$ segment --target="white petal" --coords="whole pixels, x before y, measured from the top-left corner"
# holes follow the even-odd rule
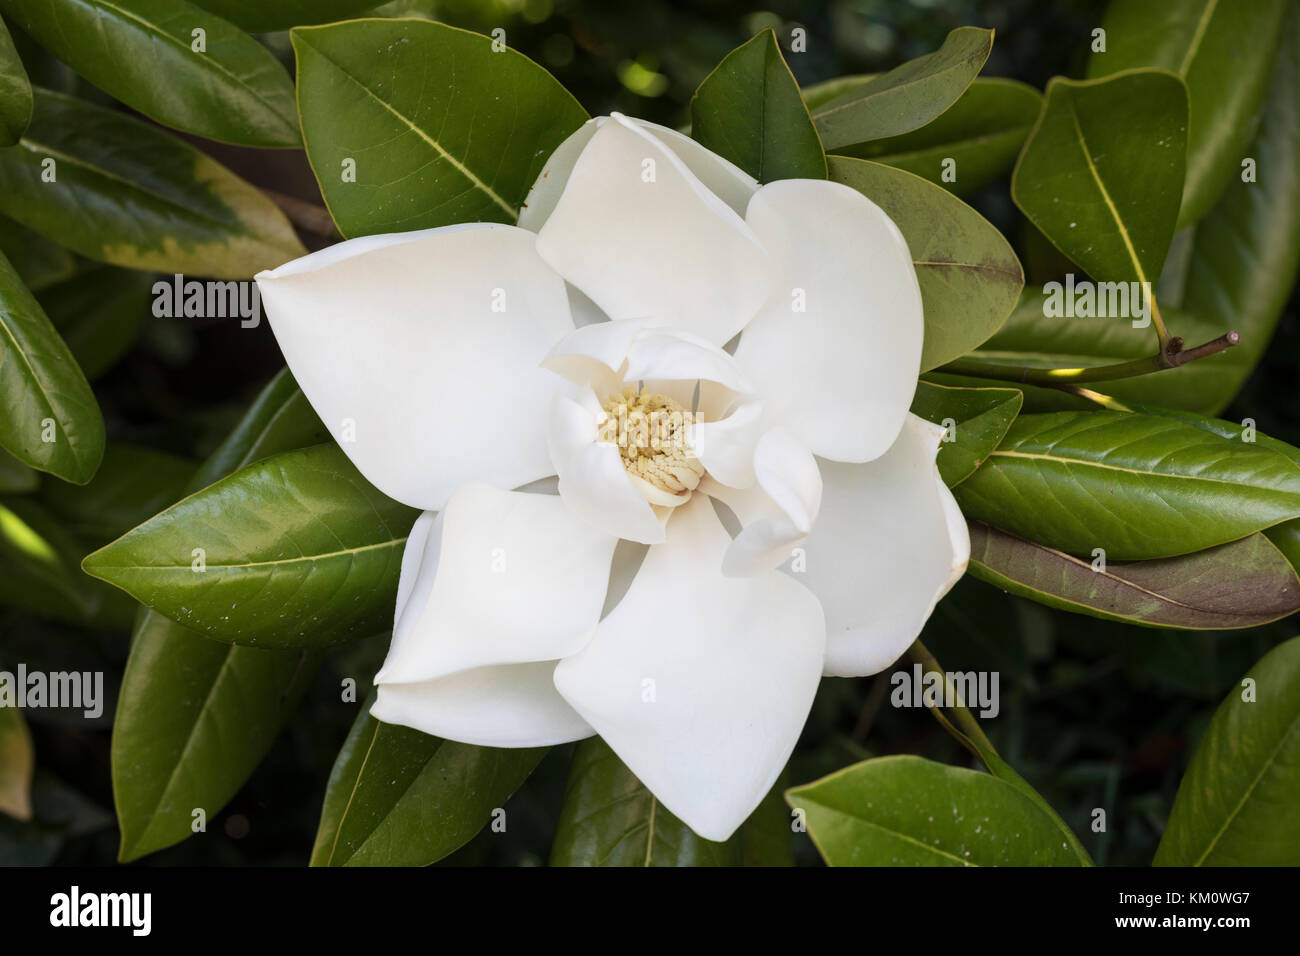
[[[819,518],[804,545],[806,571],[794,575],[821,599],[827,622],[826,674],[834,676],[863,676],[887,669],[916,639],[938,600],[963,573],[970,553],[966,525],[950,493],[939,478],[934,458],[944,430],[910,414],[897,441],[882,458],[862,465],[821,461],[824,489]]]
[[[580,402],[563,395],[554,398],[548,432],[552,460],[559,477],[559,495],[577,517],[616,537],[644,543],[657,543],[664,539],[663,523],[643,494],[634,484],[622,464],[617,445],[601,440],[598,418],[602,410],[589,389]]]
[[[750,199],[759,186],[758,182],[734,164],[712,152],[688,136],[669,128],[643,120],[627,118],[671,150],[703,184],[742,217]],[[541,229],[555,207],[582,150],[588,143],[598,127],[608,122],[608,117],[597,117],[589,121],[568,137],[554,152],[531,189],[520,215],[517,225],[535,232]]]
[[[749,488],[755,484],[754,457],[755,451],[765,425],[762,406],[758,401],[743,402],[730,414],[712,421],[705,411],[701,410],[702,421],[696,421],[690,437],[693,451],[710,476],[724,485],[736,488]]]
[[[573,328],[564,283],[537,255],[532,233],[499,224],[473,223],[405,234],[351,240],[257,276],[265,311],[295,378],[333,436],[365,476],[388,496],[424,510],[440,509],[451,491],[466,480],[478,479],[512,488],[552,473],[546,448],[545,418],[556,379],[538,365],[552,344]]]
[[[380,721],[409,727],[443,738],[479,746],[515,748],[549,746],[581,739],[592,734],[590,727],[557,693],[553,683],[554,661],[480,668],[425,682],[381,684],[370,714]]]
[[[639,126],[616,114],[596,131],[578,159],[561,198],[538,235],[538,251],[547,262],[590,297],[611,319],[648,318],[658,325],[685,329],[721,346],[739,331],[767,299],[772,285],[766,255],[748,226],[729,206],[708,190],[673,152]]]
[[[784,428],[775,428],[763,433],[754,451],[754,469],[756,484],[748,488],[730,488],[711,483],[707,493],[719,498],[735,512],[743,528],[728,548],[722,572],[729,576],[746,576],[775,568],[790,557],[792,552],[809,534],[818,518],[823,490],[823,484],[817,461],[800,440]]]
[[[616,538],[576,518],[558,496],[498,490],[482,483],[470,483],[457,488],[441,515],[441,536],[430,533],[408,541],[408,551],[423,546],[419,558],[403,557],[403,577],[415,579],[403,596],[405,581],[399,582],[399,600],[392,649],[376,679],[379,684],[420,682],[483,666],[555,660],[576,652],[590,639],[602,610]]]
[[[923,327],[920,291],[910,253],[896,226],[880,209],[856,191],[840,184],[809,180],[786,180],[762,186],[751,202],[746,219],[771,256],[777,278],[775,294],[741,336],[735,357],[755,382],[769,414],[801,436],[816,455],[839,461],[868,461],[884,453],[897,436],[913,396],[920,363]]]
[[[810,708],[819,681],[824,643],[824,619],[816,599],[798,583],[776,571],[747,578],[723,578],[718,569],[729,540],[705,496],[698,495],[673,514],[666,544],[652,547],[626,596],[599,626],[595,637],[582,652],[561,662],[554,675],[557,688],[661,802],[700,835],[710,840],[726,840],[766,795],[790,755]]]

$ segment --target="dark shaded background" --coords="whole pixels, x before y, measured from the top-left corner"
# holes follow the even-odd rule
[[[1222,696],[1267,649],[1295,632],[1289,621],[1247,632],[1195,633],[1127,627],[1049,610],[966,578],[938,608],[923,637],[947,670],[999,670],[1003,711],[987,728],[998,749],[1062,812],[1099,864],[1149,864],[1190,751]],[[398,0],[382,10],[424,15],[483,32],[504,26],[509,44],[550,68],[593,114],[618,110],[677,127],[687,121],[687,103],[695,87],[726,53],[766,26],[786,37],[794,24],[807,29],[808,52],[788,58],[804,85],[849,73],[880,71],[937,48],[949,30],[963,24],[997,28],[997,38],[984,75],[1014,77],[1041,88],[1052,74],[1079,75],[1090,30],[1101,22],[1105,4],[1088,0],[851,0],[773,3],[763,9],[737,2],[522,0],[427,2]],[[150,320],[138,346],[97,388],[112,438],[146,444],[198,460],[211,450],[282,361],[269,329],[242,330],[236,321]],[[136,864],[304,864],[309,856],[329,769],[356,710],[338,703],[340,677],[373,673],[388,646],[386,634],[336,651],[326,660],[295,718],[245,788],[202,834]],[[112,863],[117,849],[109,768],[111,702],[105,718],[93,725],[48,711],[29,711],[38,762],[37,824],[24,826],[0,816],[0,863]],[[873,679],[826,679],[784,784],[802,783],[862,758],[890,753],[914,753],[966,766],[968,758],[925,712],[890,708],[886,673]],[[510,804],[507,834],[482,834],[446,863],[543,864],[560,806],[571,748],[556,748]],[[1294,294],[1269,353],[1225,418],[1255,418],[1261,431],[1300,444],[1300,336]],[[9,612],[0,621],[19,658],[48,669],[104,669],[109,689],[118,684],[129,641],[126,632],[82,632]],[[314,180],[301,152],[259,152],[194,141],[257,185],[319,203]],[[1009,236],[1018,236],[1021,224],[1002,181],[971,201]],[[55,71],[40,81],[95,96],[68,73]],[[264,38],[292,68],[287,34]],[[1107,810],[1108,833],[1093,833],[1088,825],[1096,807]],[[795,846],[800,863],[818,860],[805,836]],[[314,249],[329,240],[303,236]]]

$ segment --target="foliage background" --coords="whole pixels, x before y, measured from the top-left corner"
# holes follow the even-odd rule
[[[968,577],[939,608],[922,637],[948,670],[998,670],[1002,680],[1002,712],[988,730],[999,750],[1061,813],[1099,864],[1146,865],[1151,859],[1192,748],[1221,698],[1250,665],[1295,629],[1288,620],[1246,632],[1173,632],[1131,627],[1058,612],[1011,597]],[[383,13],[431,17],[483,33],[504,26],[510,45],[548,67],[593,115],[618,110],[673,126],[687,122],[691,92],[724,55],[762,28],[805,27],[809,52],[789,59],[802,86],[849,73],[882,71],[938,47],[951,29],[964,24],[995,28],[998,36],[983,76],[1008,76],[1041,88],[1051,75],[1080,76],[1090,30],[1103,20],[1104,0],[844,0],[755,4],[724,1],[611,3],[596,0],[396,0]],[[111,718],[129,642],[130,615],[99,630],[74,629],[27,613],[0,610],[0,632],[9,655],[45,670],[104,670],[108,696],[103,717],[93,723],[53,711],[28,711],[38,764],[35,822],[25,825],[0,815],[0,864],[111,864],[118,854],[108,765]],[[146,315],[144,332],[128,356],[95,385],[112,440],[151,446],[183,462],[197,462],[211,451],[282,362],[268,325],[243,330],[235,320],[156,319]],[[302,865],[310,851],[330,767],[360,704],[339,705],[340,677],[373,674],[388,644],[386,634],[333,652],[317,672],[299,710],[250,781],[202,834],[133,865]],[[825,680],[785,783],[802,783],[869,756],[908,752],[963,766],[970,760],[924,711],[892,709],[887,674],[861,680]],[[555,748],[510,803],[507,833],[484,833],[442,864],[542,864],[547,859],[573,747]],[[1223,418],[1253,417],[1263,433],[1300,445],[1300,328],[1294,291],[1268,354]],[[301,151],[248,151],[186,137],[256,185],[319,203],[313,176]],[[1023,228],[1003,179],[967,200],[1011,238]],[[28,70],[43,85],[107,103],[107,98],[45,55]],[[291,69],[287,33],[263,37]],[[1107,809],[1108,832],[1094,834],[1088,825],[1096,807]],[[796,862],[818,862],[810,841],[795,840]],[[1028,286],[1045,282],[1026,262]],[[303,236],[313,249],[327,240]]]

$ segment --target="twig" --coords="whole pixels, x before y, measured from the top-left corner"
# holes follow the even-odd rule
[[[338,234],[331,216],[326,208],[270,189],[263,189],[264,194],[283,212],[293,225],[306,232],[325,238],[336,238]]]

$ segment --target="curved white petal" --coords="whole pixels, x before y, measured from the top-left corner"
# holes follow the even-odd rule
[[[592,730],[555,690],[553,677],[556,661],[484,667],[425,682],[381,684],[370,714],[382,722],[410,727],[437,736],[474,745],[507,748],[550,746],[590,737]]]
[[[560,496],[577,517],[608,534],[640,543],[658,543],[665,539],[662,519],[632,481],[622,464],[617,445],[601,440],[599,420],[602,411],[592,392],[587,388],[580,401],[563,395],[554,397],[548,429],[551,457],[558,475]]]
[[[964,572],[969,556],[968,528],[947,488],[938,477],[935,457],[944,430],[909,413],[899,438],[884,456],[865,465],[821,461],[824,488],[820,516],[803,546],[806,570],[793,575],[820,598],[827,620],[826,675],[865,676],[888,668],[914,641],[938,600]]]
[[[669,128],[643,120],[627,118],[633,123],[668,147],[705,186],[743,218],[749,201],[759,186],[758,182],[734,164],[709,150],[688,136]],[[568,137],[552,154],[532,188],[520,213],[518,226],[535,232],[540,230],[555,208],[579,156],[598,128],[610,120],[602,116],[590,120]]]
[[[399,598],[392,646],[376,683],[416,683],[483,666],[559,659],[580,649],[591,637],[603,606],[616,538],[574,517],[561,498],[551,495],[499,490],[479,482],[458,487],[429,533],[411,538],[403,562],[403,580],[399,580]],[[408,553],[418,548],[418,558]]]
[[[750,401],[742,403],[726,416],[713,420],[701,409],[702,420],[696,422],[691,434],[692,449],[710,476],[724,485],[739,489],[752,487],[756,480],[754,468],[754,454],[765,424],[761,402]]]
[[[626,596],[600,624],[595,637],[580,653],[561,662],[554,675],[558,690],[667,808],[707,840],[726,840],[771,788],[794,747],[818,686],[824,643],[824,619],[817,600],[798,583],[776,571],[748,578],[724,578],[718,569],[729,540],[706,497],[699,494],[673,514],[666,544],[651,547]]]
[[[646,318],[658,325],[685,329],[721,346],[744,326],[768,298],[772,282],[766,254],[748,226],[730,207],[706,188],[673,151],[636,124],[616,114],[598,128],[580,154],[559,201],[538,234],[538,252],[549,264],[585,293],[612,319]]]
[[[533,234],[507,225],[473,223],[398,235],[367,237],[348,241],[256,276],[267,316],[295,378],[333,436],[364,475],[388,496],[421,509],[438,510],[455,487],[472,478],[511,488],[553,473],[546,448],[545,417],[556,382],[539,364],[555,341],[573,329],[564,283],[536,254]]]
[[[919,370],[923,330],[922,304],[915,271],[907,245],[893,222],[876,206],[854,190],[840,184],[810,180],[786,180],[762,186],[751,201],[746,219],[769,253],[777,276],[774,296],[742,334],[735,355],[742,367],[752,376],[770,416],[799,435],[816,455],[838,461],[870,461],[892,446],[912,399]]]
[[[728,504],[741,522],[742,529],[728,548],[723,565],[723,573],[729,576],[746,576],[775,568],[791,557],[793,549],[808,536],[818,518],[823,491],[823,483],[817,461],[800,440],[783,427],[767,430],[758,441],[753,454],[754,485],[747,488],[726,487],[716,483],[709,485],[708,493]]]

